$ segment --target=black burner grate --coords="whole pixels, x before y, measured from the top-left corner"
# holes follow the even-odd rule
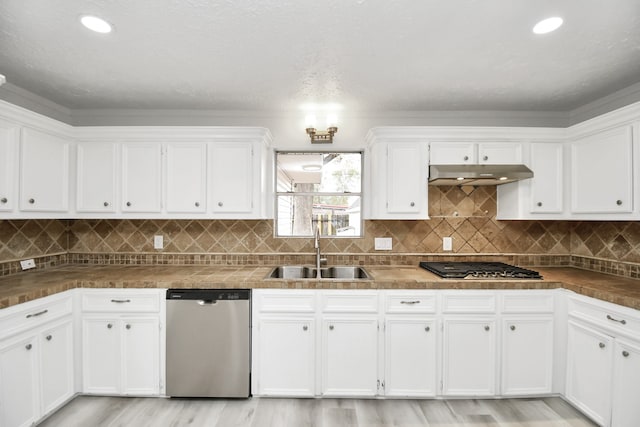
[[[499,262],[419,262],[420,267],[424,268],[443,278],[485,278],[508,279],[542,279],[542,277],[538,272],[522,268]]]

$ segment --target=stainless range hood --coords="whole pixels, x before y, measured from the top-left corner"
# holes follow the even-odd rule
[[[499,185],[533,177],[533,172],[526,166],[521,164],[515,165],[486,165],[431,165],[429,171],[429,185],[444,186],[460,186],[465,185],[476,186]]]

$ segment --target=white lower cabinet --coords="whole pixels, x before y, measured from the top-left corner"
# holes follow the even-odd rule
[[[612,425],[615,427],[634,427],[640,424],[640,343],[634,343],[618,340],[614,346],[613,358],[614,362],[614,384],[612,400]]]
[[[265,396],[287,396],[310,397],[315,396],[315,366],[316,362],[315,353],[315,319],[311,317],[268,317],[259,319],[258,326],[259,346],[260,350],[257,383],[259,388],[253,393]]]
[[[502,324],[502,385],[501,394],[510,396],[525,395],[547,394],[552,392],[553,356],[554,325],[552,316],[532,316],[528,318],[516,317],[504,318]]]
[[[385,347],[384,358],[385,366],[384,385],[385,395],[401,397],[428,397],[435,396],[437,392],[437,324],[433,318],[423,317],[387,316],[385,323]]]
[[[474,317],[472,318],[445,318],[443,330],[443,395],[450,396],[495,396],[496,374],[496,326],[495,317]]]
[[[72,318],[66,318],[37,331],[25,333],[0,343],[0,426],[29,426],[60,406],[74,395],[74,370]]]
[[[322,319],[322,396],[375,396],[378,392],[378,315],[372,316],[353,315],[336,317],[328,316]]]

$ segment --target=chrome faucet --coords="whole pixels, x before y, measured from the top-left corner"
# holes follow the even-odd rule
[[[320,227],[318,226],[315,231],[314,246],[316,250],[316,278],[321,279],[321,264],[326,263],[328,259],[324,258],[321,258],[320,241]]]

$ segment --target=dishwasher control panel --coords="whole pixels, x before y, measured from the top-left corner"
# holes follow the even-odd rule
[[[236,300],[249,300],[251,291],[248,289],[182,289],[168,289],[166,297],[167,300],[206,300],[210,301],[229,300],[231,301]]]

